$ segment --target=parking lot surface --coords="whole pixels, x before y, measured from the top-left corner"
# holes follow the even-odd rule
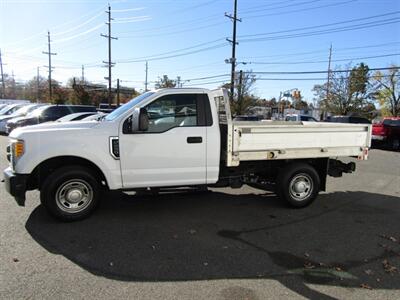
[[[321,194],[315,203],[305,209],[292,209],[287,207],[273,194],[245,187],[241,189],[216,189],[203,193],[164,194],[157,196],[133,196],[118,192],[109,192],[98,210],[88,219],[73,223],[61,223],[48,216],[39,201],[38,191],[27,193],[26,207],[20,208],[0,184],[0,299],[81,299],[85,298],[108,299],[112,298],[153,299],[274,299],[302,298],[325,299],[347,298],[358,299],[400,299],[400,153],[380,150],[372,150],[368,161],[358,163],[356,173],[339,178],[328,178],[328,192]],[[0,137],[0,166],[2,170],[8,165],[4,154],[8,138]]]

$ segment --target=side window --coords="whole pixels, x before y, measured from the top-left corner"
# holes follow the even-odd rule
[[[183,127],[196,126],[199,124],[198,119],[198,103],[196,94],[183,94],[179,95],[169,95],[160,98],[151,103],[146,107],[149,119],[149,126],[147,132],[152,133],[159,133],[164,132],[175,127]]]

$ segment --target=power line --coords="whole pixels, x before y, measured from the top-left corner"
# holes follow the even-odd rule
[[[257,56],[251,57],[245,56],[247,57],[242,57],[241,60],[259,58],[265,58],[280,57],[295,56],[299,56],[318,53],[322,53],[326,52],[326,49],[322,49],[320,50],[310,51],[306,52],[302,52],[286,53],[275,55]],[[388,42],[390,43],[372,44],[366,45],[353,47],[337,48],[334,50],[338,52],[349,50],[362,49],[373,48],[377,48],[390,45],[400,44],[400,42]]]
[[[393,18],[389,19],[360,24],[349,26],[334,28],[325,30],[305,32],[303,33],[288,35],[274,36],[270,37],[258,38],[239,40],[242,42],[251,42],[262,41],[277,40],[295,38],[302,37],[306,37],[340,32],[351,31],[360,29],[364,29],[374,27],[388,25],[400,22],[400,18]]]
[[[324,27],[328,27],[338,25],[350,23],[367,20],[383,17],[399,14],[400,12],[400,11],[396,11],[394,12],[393,12],[382,14],[366,17],[354,19],[343,21],[325,24],[310,26],[300,28],[285,30],[281,30],[279,31],[262,33],[252,34],[243,35],[239,36],[239,38],[244,37],[255,37],[259,36],[272,35],[282,33],[294,32],[299,31]]]
[[[272,75],[274,74],[283,75],[296,74],[294,75],[309,74],[326,74],[329,72],[325,70],[318,70],[316,71],[279,71],[275,72],[271,71],[253,71],[249,73],[254,74],[267,74]],[[370,71],[374,71],[393,70],[398,69],[398,67],[383,67],[379,68],[371,68],[367,69]],[[331,70],[330,73],[345,73],[350,72],[353,70],[351,69],[346,69],[344,70]]]
[[[352,69],[345,69],[343,70],[332,70],[328,71],[328,70],[306,71],[280,71],[276,72],[270,71],[247,71],[246,73],[257,75],[298,75],[317,74],[338,73],[347,73],[352,71]],[[199,81],[203,80],[219,78],[224,77],[228,77],[231,75],[228,73],[226,74],[221,74],[203,77],[193,78],[186,79],[185,82]],[[380,67],[376,68],[370,68],[367,70],[371,71],[375,71],[394,70],[399,69],[399,67]],[[137,82],[141,82],[139,81],[134,81]],[[258,77],[257,80],[259,79]]]
[[[147,21],[153,19],[149,16],[139,16],[139,17],[121,18],[115,19],[114,25],[115,24],[120,24],[133,23]]]
[[[126,9],[114,10],[113,8],[112,13],[120,13],[124,12],[137,11],[143,10],[146,8],[144,7],[140,7],[138,8],[134,8]]]
[[[301,6],[307,4],[309,4],[317,2],[321,2],[323,0],[310,0],[312,1],[308,1],[297,3],[291,4],[275,7],[261,8],[263,7],[255,7],[252,9],[250,9],[242,11],[243,15],[244,14],[255,11],[258,12],[268,10],[268,11],[273,10],[278,10],[284,8]],[[282,4],[281,2],[280,4]]]
[[[167,36],[174,35],[186,32],[192,32],[198,30],[214,27],[224,24],[225,24],[225,21],[221,22],[218,22],[206,25],[196,27],[192,28],[188,28],[180,30],[170,32],[162,33],[151,34],[137,35],[131,35],[119,36],[122,38],[146,38],[162,36]]]
[[[246,62],[249,64],[271,65],[280,65],[299,64],[307,64],[324,63],[328,63],[328,61],[324,60],[322,61],[302,61],[282,62]],[[332,60],[332,62],[339,62],[355,60],[368,59],[380,58],[385,57],[399,56],[400,54],[400,53],[390,53],[392,54],[387,54],[372,56],[361,57],[357,57],[341,59]]]
[[[258,11],[260,8],[269,7],[277,5],[281,5],[282,4],[297,1],[295,0],[287,0],[285,1],[278,1],[273,3],[265,4],[251,7],[247,8],[249,9],[241,10],[242,15],[243,14],[250,12],[253,12],[254,10]],[[269,9],[274,9],[274,7],[273,7]]]
[[[223,74],[219,75],[209,76],[205,77],[195,78],[186,79],[185,81],[193,81],[202,80],[215,78],[224,77],[230,76],[230,74]]]
[[[221,80],[219,81],[214,81],[201,83],[197,84],[193,84],[185,85],[187,87],[193,87],[201,85],[215,84],[218,83],[226,83],[226,79],[225,81],[221,81]]]
[[[192,19],[188,21],[185,21],[172,24],[165,25],[163,26],[151,27],[147,29],[133,30],[119,32],[119,34],[128,33],[133,33],[137,32],[144,33],[152,32],[162,30],[168,28],[172,28],[177,27],[179,28],[186,27],[191,24],[193,24],[197,25],[202,21],[207,21],[220,18],[220,14],[218,12],[217,14],[213,14],[209,16],[195,19]]]
[[[250,19],[264,17],[271,16],[275,16],[279,15],[280,16],[288,14],[296,13],[304,11],[316,10],[317,9],[329,7],[337,6],[346,4],[358,1],[359,0],[350,0],[346,1],[328,4],[318,6],[303,8],[291,10],[284,11],[282,12],[270,13],[266,14],[256,15],[245,16],[246,19]]]
[[[224,38],[221,38],[205,42],[192,46],[179,49],[177,49],[170,51],[157,54],[154,54],[150,56],[131,58],[118,60],[118,62],[130,61],[134,60],[141,61],[145,61],[148,59],[155,58],[153,57],[158,57],[174,53],[181,52],[192,49],[199,48],[199,47],[208,45],[213,44],[217,42],[225,40]]]
[[[192,51],[179,54],[170,55],[157,57],[145,57],[141,59],[128,59],[121,61],[122,60],[117,60],[118,63],[132,63],[149,61],[162,60],[172,58],[180,57],[202,52],[217,49],[222,47],[226,47],[227,45],[226,43],[222,43],[214,46],[207,47]]]

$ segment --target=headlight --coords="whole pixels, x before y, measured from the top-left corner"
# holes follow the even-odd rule
[[[14,158],[18,159],[19,158],[24,154],[25,150],[25,148],[24,141],[20,140],[16,140],[12,145],[12,152],[14,156]]]
[[[11,157],[10,157],[12,169],[15,170],[15,168],[16,164],[20,157],[22,157],[25,152],[25,145],[23,140],[13,140],[11,143]]]

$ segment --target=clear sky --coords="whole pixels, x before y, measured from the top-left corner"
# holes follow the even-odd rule
[[[345,68],[348,64],[367,63],[370,68],[388,66],[393,63],[400,64],[400,0],[238,0],[238,17],[243,20],[237,24],[238,41],[237,52],[238,69],[261,72],[308,71],[327,70],[329,49],[332,43],[332,68]],[[116,64],[113,70],[113,80],[119,78],[123,85],[144,89],[145,61],[148,59],[150,88],[160,75],[166,74],[171,78],[181,77],[185,87],[193,85],[214,88],[229,80],[230,66],[223,61],[231,56],[231,47],[225,39],[232,37],[232,22],[224,16],[225,12],[232,13],[234,0],[157,0],[139,0],[135,1],[110,1],[113,16],[112,35],[119,38],[112,42],[112,57]],[[67,0],[0,0],[0,47],[3,55],[4,71],[9,74],[13,72],[17,81],[28,80],[35,76],[38,65],[42,76],[47,76],[47,56],[41,53],[47,50],[47,29],[52,34],[52,51],[58,54],[52,58],[54,68],[53,78],[62,82],[73,76],[81,76],[81,64],[85,65],[85,77],[89,80],[103,83],[108,70],[100,65],[108,57],[107,40],[99,35],[107,32],[105,9],[109,1]],[[254,93],[263,98],[278,97],[281,91],[298,88],[309,102],[313,96],[311,90],[314,84],[323,82],[326,74],[298,75],[274,74],[259,74]],[[197,80],[187,80],[221,75],[225,76]]]

